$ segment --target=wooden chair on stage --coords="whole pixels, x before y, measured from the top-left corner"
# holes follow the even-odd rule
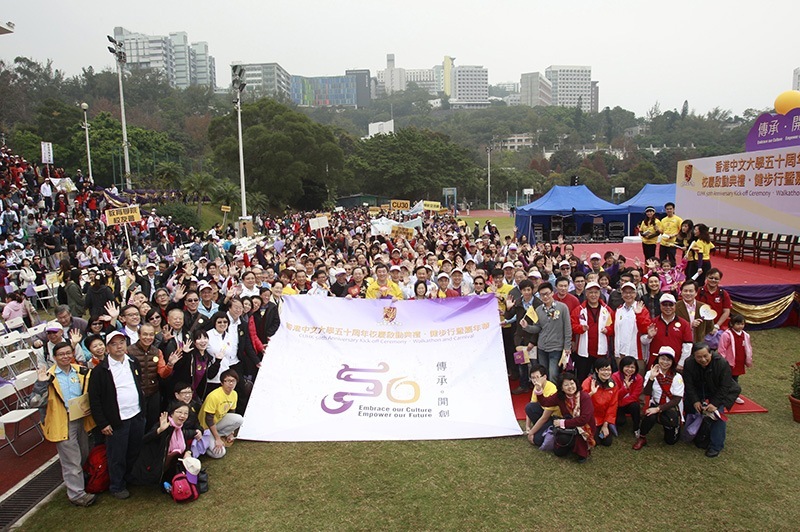
[[[738,260],[743,261],[747,257],[752,258],[755,262],[756,250],[759,237],[759,233],[755,231],[745,231],[741,238],[741,244],[739,248],[737,256]]]
[[[742,244],[742,236],[743,232],[739,230],[730,230],[727,236],[727,243],[725,253],[725,258],[730,258],[731,254],[732,255],[737,258],[739,257],[739,252],[741,248]]]
[[[793,269],[794,259],[798,249],[798,241],[800,237],[793,235],[777,234],[774,240],[772,252],[770,256],[770,266],[774,266],[785,261],[789,270]]]
[[[766,258],[771,265],[772,261],[772,257],[774,250],[775,235],[772,233],[759,233],[759,238],[756,244],[755,260],[757,264],[761,264],[762,257]]]

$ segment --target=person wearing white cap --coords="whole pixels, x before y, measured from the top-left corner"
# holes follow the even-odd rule
[[[514,279],[515,265],[510,261],[506,261],[502,266],[504,283],[509,285],[516,286]]]
[[[646,334],[651,321],[649,313],[641,301],[636,301],[636,286],[630,282],[624,282],[620,289],[623,302],[616,310],[614,317],[614,353],[618,363],[623,356],[636,357],[640,372],[644,369],[645,359],[642,353],[642,336]]]
[[[593,282],[587,284],[585,292],[586,301],[571,311],[572,328],[577,340],[576,351],[573,355],[576,375],[580,383],[584,381],[591,371],[594,360],[608,356],[609,350],[609,343],[614,330],[614,312],[602,301],[599,283]]]
[[[449,287],[451,279],[447,273],[443,272],[437,276],[437,281],[438,289],[431,292],[431,297],[438,298],[459,297],[460,294],[454,290],[450,289]]]
[[[647,444],[647,435],[656,423],[662,424],[664,431],[664,440],[666,444],[673,445],[678,442],[683,415],[683,399],[685,391],[685,385],[681,374],[676,371],[675,352],[670,346],[663,346],[658,350],[657,361],[645,375],[644,396],[650,396],[650,403],[644,414],[640,427],[640,433],[633,446],[633,450],[639,450]]]
[[[144,276],[136,275],[135,281],[140,287],[143,294],[147,297],[148,301],[152,300],[157,289],[163,286],[160,276],[156,275],[157,266],[152,262],[148,262],[145,267],[147,274]]]
[[[346,270],[343,268],[334,268],[331,273],[334,278],[334,281],[331,285],[331,291],[335,297],[345,298],[347,295],[348,278]]]
[[[684,363],[691,355],[693,337],[690,323],[676,315],[676,299],[671,293],[666,293],[661,296],[660,303],[661,315],[652,322],[647,330],[647,334],[642,337],[642,342],[648,349],[650,356],[647,367],[651,366],[657,362],[657,354],[663,346],[670,346],[676,354],[676,371],[682,371]]]
[[[145,428],[144,401],[140,377],[141,369],[138,362],[126,354],[127,345],[124,335],[116,330],[106,336],[107,356],[93,369],[88,391],[92,415],[98,427],[106,438],[106,445],[111,495],[119,499],[127,499],[130,495],[127,489],[126,476],[131,467],[138,456]]]
[[[658,236],[662,233],[661,221],[655,217],[655,208],[649,205],[645,210],[645,219],[639,224],[638,229],[639,234],[642,240],[642,245],[645,262],[650,259],[656,257],[656,246],[658,242]]]
[[[452,269],[449,288],[450,289],[456,292],[461,296],[465,295],[469,295],[472,291],[471,287],[466,286],[464,282],[464,276],[463,271],[459,268]]]

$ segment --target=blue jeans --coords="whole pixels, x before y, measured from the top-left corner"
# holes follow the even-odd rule
[[[531,422],[531,426],[535,425],[544,413],[543,407],[539,403],[531,402],[526,405],[525,410],[526,415]],[[542,446],[545,431],[553,425],[552,418],[548,418],[541,428],[534,433],[533,444],[537,446]]]
[[[120,492],[126,489],[126,476],[131,469],[139,454],[144,434],[145,420],[145,415],[141,412],[132,418],[123,421],[119,427],[113,429],[113,434],[106,437],[106,446],[110,484],[109,490],[113,493]]]
[[[721,451],[724,447],[726,435],[726,421],[720,420],[716,420],[711,423],[710,441],[709,450]],[[719,405],[718,409],[720,414],[724,413],[724,407]]]
[[[563,351],[546,351],[539,348],[537,357],[539,364],[549,369],[548,370],[548,377],[550,381],[555,383],[560,370],[558,364],[561,358]]]

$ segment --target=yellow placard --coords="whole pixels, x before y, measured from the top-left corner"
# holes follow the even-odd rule
[[[390,204],[381,204],[380,207],[381,210],[388,211],[390,210]]]
[[[441,209],[441,203],[437,201],[423,201],[423,206],[424,210],[437,211]]]
[[[69,420],[72,421],[81,419],[91,414],[91,410],[90,406],[88,393],[85,393],[80,396],[70,399],[68,407],[69,409]]]
[[[381,209],[382,208],[373,206],[368,209],[369,214],[379,214],[381,211]]]
[[[116,225],[141,221],[141,217],[140,210],[138,205],[131,205],[131,206],[113,209],[109,209],[105,211],[107,221],[107,225]]]
[[[390,235],[392,238],[396,238],[401,237],[407,240],[414,238],[414,229],[405,227],[398,225],[392,227]]]
[[[410,200],[404,200],[392,199],[390,202],[390,206],[392,210],[410,210]]]
[[[222,205],[221,208],[221,212],[231,212],[231,206],[226,205]]]
[[[525,317],[529,319],[531,323],[538,323],[539,319],[535,309],[533,305],[531,305],[526,312]]]

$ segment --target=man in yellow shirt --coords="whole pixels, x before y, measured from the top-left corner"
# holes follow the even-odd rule
[[[662,262],[668,258],[673,266],[676,264],[677,236],[680,231],[683,220],[675,214],[675,205],[671,202],[665,203],[665,210],[666,216],[661,219],[661,238],[659,252],[659,257]]]
[[[531,444],[538,446],[542,445],[545,433],[553,424],[551,417],[554,413],[558,413],[560,407],[542,407],[538,402],[536,394],[534,392],[531,397],[531,402],[525,407],[526,417],[526,424],[525,431]],[[530,379],[533,386],[539,381],[543,387],[543,396],[548,397],[557,393],[557,389],[556,385],[547,379],[547,367],[531,361],[530,374]]]
[[[235,412],[239,395],[235,390],[239,377],[235,370],[227,369],[220,377],[221,387],[214,390],[208,394],[201,408],[200,421],[202,428],[208,431],[213,438],[213,443],[208,446],[206,453],[213,458],[222,458],[227,453],[223,437],[229,445],[234,441],[234,432],[242,425],[243,417]]]
[[[375,272],[376,280],[368,286],[366,293],[366,299],[386,299],[399,300],[403,299],[402,289],[389,278],[388,269],[386,265],[381,263],[375,266],[374,270]]]

